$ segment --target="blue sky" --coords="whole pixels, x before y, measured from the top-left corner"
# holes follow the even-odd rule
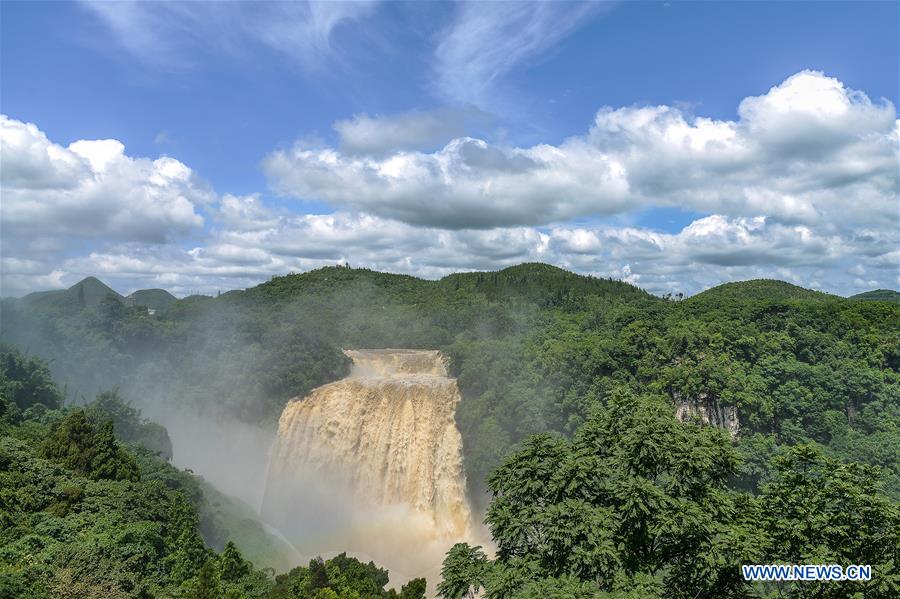
[[[342,261],[428,277],[540,259],[583,272],[629,280],[656,292],[698,290],[721,281],[766,276],[846,294],[875,286],[898,287],[896,141],[900,4],[893,2],[686,2],[560,3],[122,4],[3,2],[0,75],[6,161],[3,269],[4,295],[67,284],[93,273],[123,290],[158,285],[180,292],[248,286],[277,274]],[[123,147],[114,161],[89,162],[101,145],[85,145],[69,157],[93,168],[65,184],[28,162],[36,143],[64,149],[79,140],[117,140]],[[767,109],[740,112],[744,98],[762,97],[779,86],[803,103],[763,102]],[[152,172],[161,157],[175,160],[190,173],[160,185]],[[711,145],[697,118],[715,122],[734,147]],[[809,187],[806,176],[845,169],[855,178]],[[717,165],[739,152],[741,164],[724,176]],[[674,134],[698,153],[669,153]],[[834,90],[847,101],[836,114],[826,105]],[[592,163],[610,171],[594,181]],[[110,196],[127,184],[129,200]],[[776,124],[784,106],[796,112]],[[133,170],[109,169],[121,159]],[[651,117],[639,110],[666,106]],[[98,224],[96,214],[115,215]]]

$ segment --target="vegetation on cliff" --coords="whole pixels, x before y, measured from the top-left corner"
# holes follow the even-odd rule
[[[126,396],[226,412],[250,422],[275,421],[288,399],[346,375],[349,366],[342,347],[399,347],[440,349],[451,358],[451,375],[457,376],[463,399],[457,412],[472,495],[478,500],[488,476],[512,446],[532,433],[555,432],[572,435],[592,408],[620,389],[666,395],[674,402],[703,402],[736,409],[740,430],[740,451],[748,464],[763,464],[778,447],[808,443],[839,459],[879,466],[889,494],[900,498],[900,306],[891,302],[849,300],[775,281],[752,281],[722,285],[683,301],[666,301],[623,282],[581,276],[544,264],[525,264],[498,272],[453,274],[437,282],[341,266],[279,277],[254,288],[213,298],[197,296],[175,302],[164,313],[151,316],[142,307],[127,308],[112,295],[95,305],[4,299],[2,338],[50,361],[54,376],[66,386],[70,399],[118,386]]]
[[[203,480],[172,466],[159,450],[147,449],[165,438],[165,430],[145,420],[115,393],[105,393],[85,407],[59,407],[59,394],[42,361],[27,358],[7,347],[0,357],[0,459],[0,596],[32,599],[75,597],[86,599],[173,597],[204,599],[267,597],[273,599],[387,598],[420,599],[424,596],[424,579],[413,580],[401,593],[386,589],[387,571],[342,555],[328,561],[314,560],[308,568],[299,567],[277,578],[271,570],[260,570],[244,558],[235,543],[225,538],[226,532],[203,491]],[[126,431],[138,442],[127,443],[113,432]]]
[[[101,418],[87,417],[92,439],[104,439],[104,468],[42,449],[40,441],[73,414],[61,401],[83,403],[98,390],[119,387],[125,396],[227,413],[250,422],[272,422],[289,399],[345,375],[349,366],[342,347],[398,347],[438,349],[448,355],[463,398],[457,411],[471,496],[485,507],[501,552],[490,562],[474,547],[456,547],[446,561],[445,596],[484,585],[492,596],[652,596],[690,587],[731,589],[731,597],[775,592],[768,587],[748,587],[733,578],[740,559],[872,563],[877,575],[866,596],[896,594],[897,555],[867,552],[895,546],[900,478],[900,306],[890,301],[844,299],[769,280],[724,285],[682,301],[655,297],[622,282],[583,277],[547,265],[523,265],[494,273],[462,273],[434,281],[340,267],[281,277],[247,291],[179,300],[155,316],[112,295],[81,304],[76,293],[66,301],[4,300],[2,338],[48,361],[63,390],[48,384],[44,363],[17,354],[2,356],[3,416],[15,432],[3,440],[8,464],[23,464],[5,488],[16,490],[32,479],[47,477],[38,500],[3,520],[15,528],[16,555],[46,555],[7,570],[6,580],[29,585],[30,568],[59,573],[56,533],[57,522],[41,525],[52,505],[81,505],[62,488],[120,495],[104,505],[129,504],[133,492],[157,499],[152,509],[182,510],[166,493],[176,492],[195,515],[187,528],[203,531],[220,551],[226,543],[193,480],[137,444],[128,446],[138,465],[138,478],[110,442]],[[169,589],[224,582],[209,549],[180,574],[160,564],[150,571],[122,569],[123,576]],[[734,410],[739,427],[735,438],[673,418],[675,405],[695,405]],[[129,416],[107,406],[116,433],[165,453],[166,438],[142,425],[130,431]],[[155,561],[168,555],[169,537],[152,527]],[[295,571],[291,588],[297,591],[319,566]],[[525,495],[540,492],[539,511],[522,510]],[[172,483],[145,493],[151,471]],[[567,487],[556,479],[561,471],[578,475]],[[853,591],[838,584],[819,589],[823,594]],[[537,535],[538,543],[519,544],[522,531]],[[601,448],[583,440],[608,434]],[[650,461],[639,468],[629,462],[644,455]],[[200,547],[189,534],[181,547]]]
[[[480,547],[457,544],[446,557],[438,590],[443,599],[462,599],[481,589],[489,599],[589,598],[738,597],[896,597],[900,591],[900,511],[898,504],[883,495],[872,468],[830,460],[808,444],[795,446],[772,459],[756,494],[737,489],[733,483],[740,475],[742,461],[723,430],[676,420],[666,397],[615,394],[605,407],[595,410],[570,440],[551,434],[531,436],[489,477],[491,500],[486,519],[497,547],[496,559],[490,561]],[[766,584],[745,582],[739,565],[772,563],[803,564],[870,564],[875,574],[871,581]]]

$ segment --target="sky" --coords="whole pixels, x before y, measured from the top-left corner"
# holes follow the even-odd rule
[[[456,271],[493,270],[524,262],[543,261],[585,274],[622,279],[655,293],[694,293],[726,281],[773,278],[842,295],[900,286],[900,130],[896,108],[900,91],[900,2],[415,2],[246,3],[2,2],[0,10],[0,294],[6,297],[66,286],[95,275],[122,293],[159,286],[180,296],[253,286],[272,277],[338,263],[435,279]]]

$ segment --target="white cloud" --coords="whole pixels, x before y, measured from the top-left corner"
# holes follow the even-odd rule
[[[555,146],[544,144],[523,148],[494,145],[480,139],[456,138],[434,152],[398,151],[386,156],[362,156],[332,148],[299,143],[292,149],[272,152],[263,163],[273,188],[283,195],[319,200],[415,224],[448,228],[469,228],[548,224],[582,216],[622,213],[644,206],[668,206],[738,217],[759,215],[809,225],[830,221],[847,225],[898,225],[898,128],[895,107],[886,100],[878,103],[819,72],[803,71],[760,96],[743,100],[738,121],[723,121],[693,116],[670,106],[601,108],[589,132]]]
[[[325,200],[334,204],[416,224],[449,228],[482,228],[528,224],[540,225],[584,214],[610,214],[626,210],[632,205],[627,182],[620,164],[598,153],[590,146],[581,142],[572,142],[561,148],[543,145],[525,149],[496,147],[477,139],[459,137],[435,153],[399,152],[385,158],[349,155],[333,149],[316,149],[298,145],[291,150],[273,152],[264,160],[264,169],[276,191],[294,197]]]
[[[481,126],[490,121],[490,115],[474,107],[461,108],[443,108],[431,111],[414,111],[386,117],[371,117],[365,114],[355,115],[352,119],[337,121],[334,126],[340,137],[340,148],[349,154],[362,154],[379,156],[402,150],[426,150],[445,143],[448,138],[462,136],[468,133],[470,128]]]
[[[242,231],[265,229],[276,225],[278,221],[277,216],[261,203],[258,193],[244,196],[237,196],[230,194],[226,194],[222,198],[216,210],[217,220],[228,228]]]
[[[179,70],[193,66],[192,59],[197,53],[213,51],[239,53],[246,43],[260,45],[284,54],[291,60],[305,68],[318,69],[324,67],[322,59],[335,56],[331,38],[336,28],[345,22],[364,18],[374,10],[376,3],[366,1],[336,2],[123,2],[84,1],[83,5],[98,17],[110,30],[123,47],[142,61],[153,66]]]
[[[124,145],[117,140],[79,140],[65,147],[52,142],[34,124],[21,122],[0,114],[0,143],[2,147],[3,166],[0,181],[3,200],[0,210],[4,231],[4,246],[19,239],[67,236],[161,242],[190,232],[204,224],[198,208],[215,197],[187,166],[172,158],[133,158],[126,155]]]
[[[849,294],[863,281],[869,288],[893,286],[897,272],[896,237],[881,235],[881,254],[871,252],[872,242],[828,236],[802,226],[770,222],[764,217],[736,218],[714,215],[696,220],[677,233],[669,234],[633,227],[586,227],[559,226],[543,232],[531,227],[455,231],[421,227],[363,214],[337,213],[328,215],[280,215],[270,228],[220,229],[191,250],[169,245],[154,249],[138,244],[122,244],[65,261],[62,267],[71,282],[91,273],[128,289],[161,285],[182,294],[194,290],[211,291],[256,285],[273,275],[347,262],[354,266],[435,278],[459,271],[501,268],[527,261],[541,261],[559,265],[579,272],[622,279],[658,293],[681,291],[692,293],[722,282],[763,277],[780,278],[808,287],[817,287]],[[851,265],[866,264],[866,279],[850,274]],[[29,272],[42,275],[41,269],[29,264]]]
[[[359,116],[338,126],[343,145],[339,148],[303,145],[268,155],[263,166],[274,187],[286,195],[328,201],[338,210],[332,214],[299,214],[282,203],[268,206],[261,194],[216,196],[186,164],[170,158],[131,158],[117,140],[83,140],[64,146],[49,140],[37,126],[2,118],[2,293],[6,295],[69,285],[88,274],[102,277],[121,291],[161,286],[180,294],[253,286],[273,275],[342,263],[433,278],[457,271],[500,268],[526,261],[544,261],[584,273],[623,279],[655,292],[694,292],[725,281],[766,277],[845,294],[876,287],[895,288],[900,282],[900,194],[898,190],[898,126],[893,105],[874,101],[819,73],[803,72],[740,105],[736,121],[696,117],[670,106],[601,108],[588,132],[559,144],[516,148],[460,136],[437,150],[423,151],[437,128],[425,112],[388,119]],[[674,233],[644,227],[572,224],[575,217],[628,213],[658,206],[675,206],[705,214]]]

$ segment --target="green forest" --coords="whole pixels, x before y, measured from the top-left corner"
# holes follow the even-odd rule
[[[282,276],[248,290],[172,301],[152,292],[153,305],[126,300],[93,278],[70,289],[2,300],[2,454],[0,458],[0,596],[63,597],[73,588],[83,597],[422,597],[425,580],[415,580],[399,591],[386,591],[387,572],[342,555],[278,574],[256,568],[242,556],[244,534],[231,539],[201,479],[170,465],[172,447],[165,429],[147,420],[130,403],[155,402],[230,415],[245,422],[272,425],[288,400],[347,374],[350,364],[341,349],[391,347],[438,349],[446,353],[463,397],[457,411],[470,496],[491,530],[497,553],[459,544],[448,553],[437,592],[446,599],[467,597],[482,589],[487,597],[897,597],[900,593],[900,307],[889,291],[846,299],[771,280],[729,283],[688,298],[658,297],[620,281],[581,276],[544,264],[525,264],[496,272],[460,273],[434,281],[341,266]],[[868,583],[748,584],[740,576],[740,563],[872,564],[875,575]]]

